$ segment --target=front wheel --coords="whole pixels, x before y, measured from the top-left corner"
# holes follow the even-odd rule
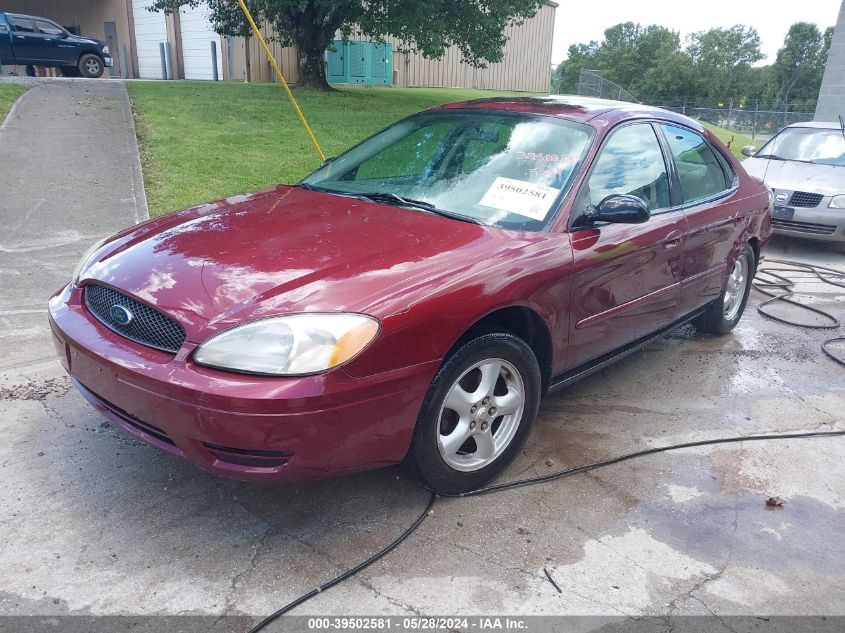
[[[464,344],[445,361],[432,382],[421,409],[406,462],[413,475],[425,486],[436,493],[457,494],[479,488],[506,467],[513,458],[530,431],[539,407],[541,378],[537,359],[526,343],[512,334],[501,332],[480,334]]]
[[[750,245],[746,244],[734,264],[729,275],[720,297],[709,305],[704,313],[694,321],[695,326],[700,330],[714,334],[725,334],[731,331],[739,321],[744,311],[751,288],[751,283],[756,271],[756,258],[753,250]]]
[[[79,71],[82,76],[88,78],[98,78],[103,75],[105,66],[104,61],[98,56],[94,54],[86,54],[81,57],[78,65]]]

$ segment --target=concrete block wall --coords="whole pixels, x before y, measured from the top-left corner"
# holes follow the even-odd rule
[[[830,50],[821,87],[814,120],[821,121],[837,121],[839,115],[845,116],[845,0],[843,0],[834,32]]]

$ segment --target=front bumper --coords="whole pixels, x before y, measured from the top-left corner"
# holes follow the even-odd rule
[[[775,209],[772,216],[773,233],[814,239],[819,240],[840,242],[845,241],[845,209],[835,209],[828,206],[831,200],[831,196],[823,196],[817,207],[801,207],[792,205],[788,202],[793,192],[789,190],[775,189],[775,194],[787,196],[785,202],[775,202]]]
[[[406,454],[421,404],[436,369],[436,363],[408,367],[365,378],[354,378],[341,369],[320,375],[296,378],[273,378],[241,375],[198,366],[190,360],[195,345],[187,342],[176,356],[132,342],[106,328],[90,315],[82,301],[80,288],[68,286],[51,299],[49,307],[50,324],[59,357],[81,393],[118,428],[147,443],[189,461],[208,471],[244,480],[285,482],[321,478],[398,463]]]
[[[112,67],[114,63],[113,57],[105,55],[103,58],[104,63],[106,67]]]

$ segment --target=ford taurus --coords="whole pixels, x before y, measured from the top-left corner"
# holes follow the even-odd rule
[[[51,299],[48,313],[59,357],[79,391],[114,424],[139,439],[213,472],[253,481],[289,481],[320,478],[403,462],[425,487],[453,494],[480,486],[506,467],[530,432],[543,394],[589,374],[689,320],[708,333],[727,334],[741,318],[762,248],[770,237],[771,192],[744,170],[719,141],[692,120],[670,112],[626,103],[570,97],[524,98],[509,97],[448,104],[405,118],[325,163],[301,182],[206,204],[144,222],[93,246],[82,258],[70,282]]]

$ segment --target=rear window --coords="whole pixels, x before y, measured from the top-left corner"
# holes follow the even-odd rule
[[[684,204],[718,195],[729,188],[722,162],[717,158],[715,153],[701,136],[688,129],[672,125],[662,124],[677,168]]]
[[[35,28],[34,24],[32,20],[28,18],[17,17],[13,16],[9,16],[9,20],[14,27],[17,32],[24,32],[35,33]]]

